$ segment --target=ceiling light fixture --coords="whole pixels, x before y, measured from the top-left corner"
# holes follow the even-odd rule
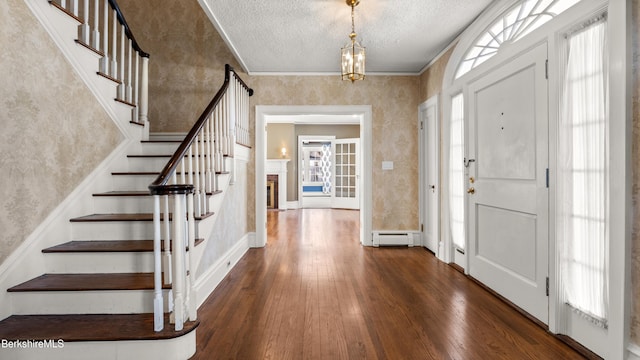
[[[350,41],[347,45],[341,49],[341,68],[342,80],[351,80],[352,83],[357,80],[363,80],[365,77],[365,48],[361,46],[359,42],[356,41],[356,36],[354,22],[354,8],[359,4],[360,0],[346,0],[346,4],[351,7],[352,33],[349,35]]]

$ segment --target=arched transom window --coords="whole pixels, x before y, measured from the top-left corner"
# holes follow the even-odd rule
[[[581,0],[522,0],[508,11],[491,25],[485,31],[467,51],[457,70],[455,78],[457,79],[496,54],[501,46],[506,43],[516,41],[538,28],[556,16],[580,1]]]

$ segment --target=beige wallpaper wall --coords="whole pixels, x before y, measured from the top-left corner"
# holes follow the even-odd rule
[[[632,251],[632,309],[631,332],[631,341],[636,344],[640,344],[640,0],[632,0],[632,26],[633,84],[633,130],[632,134],[633,140],[632,156],[633,170],[632,194],[633,212]]]
[[[133,32],[141,47],[150,54],[149,69],[149,115],[152,132],[188,132],[192,126],[223,83],[224,77],[224,66],[227,62],[239,72],[241,69],[226,45],[196,0],[167,1],[159,0],[119,0],[118,2]]]
[[[252,99],[252,105],[372,105],[373,111],[373,225],[374,230],[416,230],[418,226],[418,185],[417,150],[418,146],[417,127],[417,109],[419,102],[419,77],[409,76],[369,76],[365,81],[353,83],[341,81],[338,76],[255,76],[250,79],[251,85],[256,91]],[[381,171],[381,164],[383,160],[394,161],[394,171]],[[253,224],[254,220],[249,220],[249,224]]]
[[[443,54],[432,64],[424,71],[420,78],[420,102],[423,102],[435,95],[439,95],[442,89],[442,83],[445,70],[450,57],[456,46],[450,46],[452,47]],[[442,110],[440,105],[440,110]]]
[[[2,176],[0,182],[0,264],[39,226],[50,213],[124,138],[103,109],[92,95],[30,11],[23,0],[0,1],[0,78],[3,84],[0,88],[0,144]]]

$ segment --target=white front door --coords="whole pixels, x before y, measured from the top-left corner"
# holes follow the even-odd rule
[[[359,183],[360,179],[359,166],[359,145],[360,139],[337,139],[333,141],[333,153],[335,156],[333,177],[332,208],[355,209],[360,209]]]
[[[469,274],[544,323],[548,323],[547,277],[548,273],[548,197],[547,178],[548,156],[548,127],[547,82],[545,72],[545,62],[547,58],[547,47],[546,42],[509,61],[469,85],[468,92],[469,105],[467,166],[468,170],[467,186]]]

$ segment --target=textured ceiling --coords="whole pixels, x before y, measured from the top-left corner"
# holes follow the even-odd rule
[[[339,71],[339,49],[349,41],[348,35],[351,30],[350,7],[342,0],[200,0],[205,3],[214,24],[241,63],[249,73],[335,73]],[[355,11],[355,29],[361,44],[367,48],[367,73],[418,73],[485,9],[492,0],[361,0]]]

